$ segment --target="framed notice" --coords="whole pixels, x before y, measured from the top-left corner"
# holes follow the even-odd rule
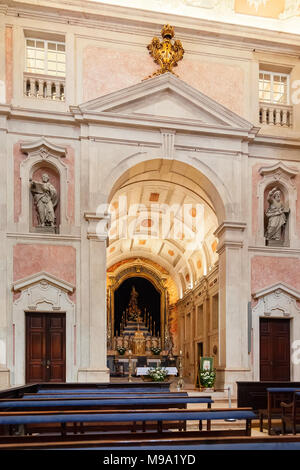
[[[200,371],[206,371],[210,372],[213,371],[213,357],[200,357]]]

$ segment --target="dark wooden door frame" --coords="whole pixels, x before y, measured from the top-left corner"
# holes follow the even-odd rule
[[[41,358],[37,359],[37,363],[40,362],[42,382],[51,382],[51,374],[54,366],[58,363],[61,371],[60,378],[54,380],[57,381],[66,382],[66,312],[36,311],[25,311],[25,373],[26,383],[32,383],[33,381],[30,376],[29,365],[30,357],[30,336],[31,330],[29,330],[29,320],[30,316],[40,317],[42,320],[42,324],[40,328],[37,328],[41,334]],[[56,335],[56,337],[61,336],[57,344],[61,346],[62,358],[58,360],[52,360],[53,346],[51,339],[53,339],[53,328],[51,328],[51,320],[58,318],[62,319],[62,327],[57,329],[60,330],[60,335]]]
[[[291,381],[291,318],[273,317],[259,317],[259,377],[260,381]],[[279,324],[281,326],[289,326],[285,329],[278,329]],[[278,358],[278,353],[282,351],[283,358]],[[267,328],[263,332],[263,325],[265,324]],[[264,336],[266,342],[262,345],[263,338]]]

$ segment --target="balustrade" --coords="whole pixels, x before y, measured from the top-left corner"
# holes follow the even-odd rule
[[[60,101],[65,101],[65,79],[60,77],[56,77],[45,75],[31,74],[26,72],[24,75],[24,95],[30,97]]]
[[[260,124],[265,125],[273,126],[292,127],[293,123],[293,110],[292,106],[285,105],[275,104],[260,103],[259,110],[259,120]]]

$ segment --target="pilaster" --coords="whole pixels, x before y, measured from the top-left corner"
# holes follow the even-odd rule
[[[87,310],[88,314],[81,326],[82,335],[86,338],[85,345],[88,346],[88,353],[81,347],[83,358],[82,356],[81,367],[78,372],[78,382],[109,382],[109,370],[106,364],[107,351],[106,350],[107,309],[106,300],[106,244],[110,219],[109,214],[99,214],[91,212],[85,212],[84,217],[87,222],[86,233],[87,243],[85,243],[84,254],[87,262],[82,265],[82,279],[89,293],[82,302],[81,310]]]
[[[221,383],[217,384],[225,387],[229,385],[235,388],[235,383],[237,379],[241,380],[249,378],[249,359],[247,347],[248,343],[247,336],[248,327],[247,322],[248,282],[246,265],[247,263],[247,246],[245,246],[246,234],[246,224],[242,222],[238,222],[224,221],[215,232],[215,236],[219,239],[218,251],[219,257],[219,330],[220,348],[219,355],[220,361],[218,377]]]

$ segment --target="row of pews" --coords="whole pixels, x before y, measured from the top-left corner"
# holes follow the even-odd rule
[[[253,449],[277,446],[300,449],[300,444],[295,436],[275,436],[257,437],[251,436],[251,422],[257,418],[257,414],[250,407],[224,408],[212,407],[213,401],[211,397],[205,396],[191,397],[185,392],[170,392],[168,388],[160,385],[143,383],[125,384],[114,384],[44,384],[17,388],[0,393],[0,450],[79,449],[124,449],[128,450],[163,449],[188,449],[192,450],[203,449]],[[225,420],[236,420],[242,424],[238,427],[226,426]],[[224,429],[214,429],[215,422],[224,422]],[[188,408],[193,403],[193,409]]]

